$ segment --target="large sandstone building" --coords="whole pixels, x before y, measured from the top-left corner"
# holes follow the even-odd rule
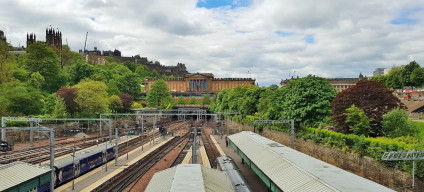
[[[255,79],[249,78],[214,78],[214,75],[211,73],[190,73],[186,74],[184,78],[166,79],[165,81],[169,89],[173,93],[179,93],[183,92],[192,93],[214,93],[218,92],[223,89],[232,88],[238,85],[255,85]],[[147,92],[150,90],[151,86],[157,79],[146,79],[145,82],[145,91]]]
[[[357,78],[326,78],[326,79],[337,91],[341,91],[351,87],[355,85],[358,81],[367,79],[367,77],[365,77],[360,73],[359,77]],[[294,80],[293,76],[291,79],[286,79],[281,81],[280,83],[281,87],[285,86],[286,85],[292,80]],[[297,79],[299,78],[298,76]]]

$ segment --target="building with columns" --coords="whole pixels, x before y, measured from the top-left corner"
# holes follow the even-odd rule
[[[214,78],[214,75],[211,73],[187,73],[184,78],[164,79],[168,87],[171,92],[177,92],[200,93],[214,93],[218,92],[223,89],[229,88],[233,88],[238,85],[255,85],[255,79],[249,78]],[[151,86],[157,79],[145,79],[145,92],[149,91]]]

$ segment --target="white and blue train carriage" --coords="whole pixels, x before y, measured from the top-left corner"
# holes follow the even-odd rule
[[[75,157],[73,161],[72,153],[70,156],[61,159],[54,162],[55,170],[55,187],[59,186],[79,176],[84,174],[97,167],[115,158],[115,145],[109,144],[107,145],[107,149],[105,143],[97,146],[90,149],[75,153]],[[72,167],[75,166],[75,169]]]

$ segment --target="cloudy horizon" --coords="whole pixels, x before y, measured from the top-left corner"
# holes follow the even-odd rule
[[[179,62],[185,64],[189,72],[211,72],[217,77],[251,77],[256,79],[260,86],[279,84],[281,80],[293,75],[302,77],[311,74],[324,77],[358,77],[359,73],[370,76],[375,68],[387,68],[408,64],[412,59],[424,66],[423,38],[424,30],[423,20],[424,16],[424,4],[422,0],[391,1],[368,1],[364,0],[354,1],[309,0],[301,1],[277,0],[249,0],[245,1],[235,0],[175,0],[171,1],[141,0],[116,1],[112,0],[65,0],[61,1],[53,0],[34,1],[16,0],[5,0],[0,2],[1,11],[0,30],[4,31],[8,41],[14,46],[26,46],[26,33],[35,33],[38,41],[45,41],[45,29],[50,26],[62,32],[63,44],[69,44],[72,51],[83,50],[86,32],[88,32],[87,49],[92,50],[94,46],[101,50],[120,50],[123,56],[139,55],[153,61],[159,61],[164,65],[175,65]]]

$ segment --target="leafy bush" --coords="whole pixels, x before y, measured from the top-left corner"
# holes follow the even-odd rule
[[[392,138],[404,136],[416,136],[419,131],[414,124],[408,121],[408,117],[405,110],[397,108],[392,110],[383,116],[382,127],[382,131],[385,136],[388,137]]]

